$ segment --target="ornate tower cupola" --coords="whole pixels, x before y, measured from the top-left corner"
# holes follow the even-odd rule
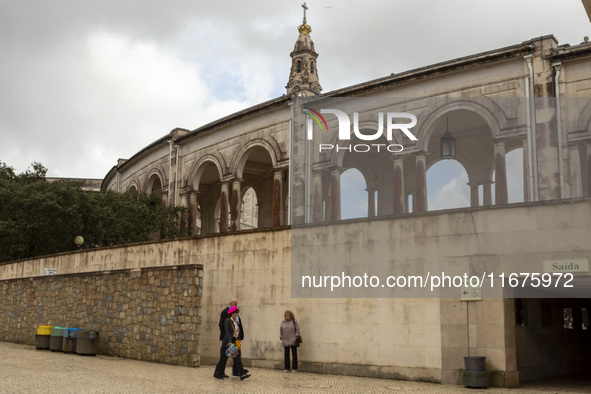
[[[293,50],[290,55],[292,59],[292,64],[288,83],[286,87],[288,95],[297,94],[308,96],[319,95],[322,89],[319,83],[316,60],[318,56],[314,49],[314,43],[310,37],[311,27],[307,24],[306,15],[307,6],[305,2],[302,5],[304,12],[303,23],[298,27],[299,35]]]

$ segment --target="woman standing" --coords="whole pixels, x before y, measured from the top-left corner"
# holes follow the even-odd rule
[[[287,310],[284,314],[284,320],[280,326],[280,337],[284,350],[284,363],[285,368],[284,372],[292,372],[296,372],[297,368],[297,346],[296,341],[300,336],[299,326],[292,311]],[[292,358],[291,369],[290,366],[290,358],[289,356],[290,350],[291,348]]]

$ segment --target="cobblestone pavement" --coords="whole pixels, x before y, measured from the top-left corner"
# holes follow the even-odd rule
[[[183,367],[104,356],[83,356],[58,352],[38,351],[32,346],[4,342],[0,342],[0,393],[206,393],[390,393],[403,392],[426,393],[471,393],[484,392],[488,394],[507,393],[518,394],[522,393],[549,392],[559,393],[591,392],[589,387],[574,387],[572,392],[563,387],[537,386],[514,389],[502,389],[492,388],[484,390],[469,389],[462,386],[443,385],[427,383],[307,373],[287,373],[277,370],[249,368],[252,375],[249,379],[242,381],[235,377],[219,380],[213,378],[214,366],[205,366],[198,368]],[[232,372],[230,366],[226,372]]]

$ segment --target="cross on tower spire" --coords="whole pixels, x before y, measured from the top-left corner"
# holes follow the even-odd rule
[[[303,11],[303,24],[306,24],[307,23],[306,16],[306,12],[308,9],[307,4],[306,6],[306,2],[305,1],[302,5]]]

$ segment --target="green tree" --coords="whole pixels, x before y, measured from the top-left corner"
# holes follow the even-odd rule
[[[32,169],[17,175],[13,169],[0,161],[0,262],[74,250],[78,247],[72,242],[77,235],[83,236],[85,240],[84,247],[101,247],[161,238],[170,238],[188,235],[187,223],[187,209],[182,207],[172,207],[162,208],[161,202],[155,195],[140,193],[133,191],[121,194],[110,191],[105,193],[93,193],[82,190],[82,183],[70,181],[47,182],[45,178],[47,170],[39,163],[33,163]]]

